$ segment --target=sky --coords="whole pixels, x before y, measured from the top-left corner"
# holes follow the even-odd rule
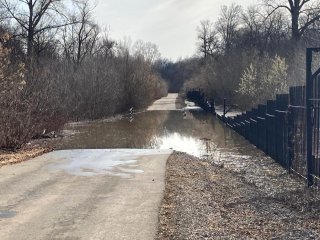
[[[98,0],[95,12],[95,16],[98,23],[106,29],[108,29],[108,33],[109,37],[115,40],[120,40],[129,39],[133,42],[139,40],[155,43],[158,47],[162,57],[175,61],[180,58],[191,57],[196,53],[196,28],[202,20],[209,19],[213,21],[217,19],[222,5],[228,5],[234,2],[245,7],[251,4],[260,2],[256,0],[165,0]]]

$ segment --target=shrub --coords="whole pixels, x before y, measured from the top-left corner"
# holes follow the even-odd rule
[[[48,77],[48,72],[43,69],[35,69],[28,76],[27,82],[27,72],[25,66],[22,62],[11,62],[11,50],[3,46],[10,37],[7,33],[1,37],[0,50],[0,111],[0,148],[15,149],[19,148],[34,137],[41,134],[44,130],[46,132],[56,130],[66,121],[61,114],[57,114],[58,109],[54,103],[53,95],[50,91],[53,89]]]
[[[244,71],[242,75],[238,90],[237,90],[247,101],[245,105],[248,108],[271,99],[275,98],[276,94],[288,92],[287,70],[288,68],[286,64],[285,59],[278,56],[272,58],[266,57],[262,57],[249,65]]]

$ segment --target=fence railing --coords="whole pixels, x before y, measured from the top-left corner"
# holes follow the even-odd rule
[[[306,147],[307,143],[306,124],[307,119],[306,110],[306,86],[298,86],[290,88],[289,94],[277,94],[275,100],[270,100],[264,105],[259,105],[251,110],[234,117],[227,117],[223,115],[217,115],[218,118],[231,128],[247,139],[247,140],[270,156],[282,166],[287,169],[290,173],[295,173],[307,180],[311,175],[313,178],[313,183],[319,185],[320,171],[320,158],[316,157],[320,155],[320,104],[318,102],[319,107],[314,109],[313,121],[314,149],[313,154],[314,158],[311,167],[307,165],[307,154]],[[208,108],[206,96],[199,90],[192,90],[186,95],[189,99],[194,101],[205,110],[214,110],[214,107]]]

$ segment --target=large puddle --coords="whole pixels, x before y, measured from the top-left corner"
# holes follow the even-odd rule
[[[126,118],[110,121],[100,121],[85,123],[76,123],[67,125],[65,131],[69,133],[76,133],[59,141],[59,149],[107,149],[122,148],[145,149],[170,149],[178,151],[185,152],[198,157],[205,157],[212,154],[219,148],[223,148],[231,142],[238,141],[242,138],[235,134],[230,138],[231,131],[223,126],[215,117],[195,108],[187,111],[150,111],[137,114],[134,119]]]
[[[189,107],[182,111],[149,111],[137,114],[134,118],[130,117],[126,118],[101,121],[73,123],[67,125],[64,130],[67,136],[58,142],[58,148],[63,150],[50,153],[44,156],[54,162],[48,167],[53,171],[63,171],[73,175],[82,176],[111,175],[129,178],[133,174],[142,172],[136,166],[138,160],[141,156],[157,154],[170,154],[174,150],[184,152],[202,158],[209,158],[209,156],[213,156],[215,152],[226,147],[233,138],[227,136],[232,132],[223,126],[214,116],[208,114],[196,107]],[[235,135],[234,138],[240,138]]]
[[[303,184],[299,184],[287,175],[286,171],[273,160],[248,142],[242,137],[227,127],[215,117],[196,108],[191,108],[184,111],[148,111],[135,115],[135,119],[126,118],[110,121],[100,121],[84,123],[76,123],[67,125],[65,131],[73,134],[58,141],[60,149],[131,149],[170,149],[187,153],[197,157],[204,158],[217,164],[227,168],[235,172],[242,173],[244,178],[265,190],[268,194],[272,195],[276,192],[281,192],[284,183],[287,188],[292,188],[293,191],[303,186]]]

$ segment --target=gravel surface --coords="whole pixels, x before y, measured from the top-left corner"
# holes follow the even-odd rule
[[[284,175],[275,181],[270,178],[264,178],[264,183],[252,181],[246,177],[244,171],[235,171],[222,165],[218,165],[208,160],[203,160],[181,153],[175,153],[169,159],[167,165],[165,195],[161,206],[157,239],[288,239],[320,239],[320,193],[306,188],[304,184],[298,179]],[[282,171],[281,168],[275,168],[271,165],[269,173],[273,175],[278,171]],[[274,190],[271,195],[266,189],[265,185]],[[295,188],[290,187],[293,185],[300,186]]]

